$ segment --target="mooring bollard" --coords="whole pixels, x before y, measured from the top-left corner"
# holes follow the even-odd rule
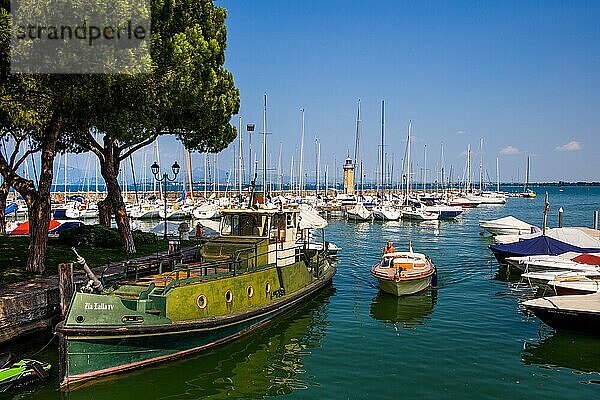
[[[59,281],[59,292],[60,306],[61,316],[64,318],[66,315],[74,289],[73,284],[73,263],[62,263],[58,265]]]
[[[558,227],[561,228],[563,227],[563,209],[561,206],[558,211]]]

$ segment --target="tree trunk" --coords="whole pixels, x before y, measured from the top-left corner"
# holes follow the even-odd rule
[[[5,210],[7,202],[7,198],[9,193],[10,186],[5,180],[0,187],[0,235],[6,234],[6,219]]]
[[[37,193],[33,181],[29,181],[31,189],[26,193],[20,193],[25,199],[30,198],[28,203],[29,213],[29,233],[30,237],[29,252],[26,266],[26,270],[39,273],[43,273],[45,269],[45,262],[48,238],[48,232],[51,216],[51,189],[53,178],[53,166],[56,153],[55,150],[60,133],[61,119],[59,117],[54,119],[53,123],[49,128],[45,136],[41,153],[41,165]]]
[[[99,220],[100,225],[110,228],[111,227],[111,223],[112,205],[110,200],[107,196],[105,199],[98,201],[97,206],[98,204]]]
[[[123,199],[121,189],[118,182],[119,160],[118,147],[115,142],[111,141],[108,137],[104,137],[104,158],[100,160],[101,172],[106,184],[107,192],[107,197],[104,201],[109,201],[112,206],[118,231],[121,238],[124,252],[128,254],[134,254],[136,250],[126,209]]]
[[[3,176],[25,200],[28,206],[30,243],[28,250],[28,257],[25,269],[31,272],[43,273],[45,269],[45,262],[48,231],[51,215],[51,201],[50,196],[53,177],[53,165],[55,157],[56,146],[61,132],[62,120],[60,113],[56,112],[45,129],[41,145],[41,160],[39,181],[36,189],[33,181],[19,176],[3,155],[0,153],[0,172]]]

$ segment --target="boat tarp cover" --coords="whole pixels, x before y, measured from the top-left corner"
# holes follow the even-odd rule
[[[5,215],[11,214],[12,213],[18,210],[19,207],[17,203],[11,203],[9,206],[5,207]]]
[[[550,229],[546,231],[546,235],[552,238],[578,247],[587,248],[595,248],[600,249],[600,241],[596,239],[584,232],[578,228],[574,228],[564,227],[562,228],[556,228]]]
[[[591,265],[600,265],[600,255],[592,254],[585,253],[578,256],[571,260],[579,263]]]
[[[327,227],[327,221],[320,216],[314,211],[307,207],[301,206],[300,209],[300,223],[299,225],[301,229],[321,229]]]
[[[9,233],[12,235],[28,235],[29,233],[29,222],[25,221],[12,231]],[[55,229],[61,225],[61,223],[56,220],[50,220],[49,227],[49,231],[51,231]]]
[[[527,229],[532,227],[533,225],[527,223],[512,216],[508,216],[494,220],[480,221],[480,224],[491,226],[508,226],[523,229]]]
[[[519,241],[514,243],[491,245],[489,246],[492,251],[496,253],[504,253],[513,256],[546,255],[557,255],[572,251],[582,253],[593,253],[600,252],[600,248],[583,248],[569,244],[547,236],[543,235],[533,238]]]

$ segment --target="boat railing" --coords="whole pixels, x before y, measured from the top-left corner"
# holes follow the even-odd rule
[[[277,267],[281,261],[288,260],[293,258],[294,263],[303,261],[312,274],[317,278],[321,276],[325,259],[325,255],[321,255],[318,251],[315,261],[311,260],[301,248],[297,248],[294,253],[281,256],[279,254],[280,250],[276,248],[262,253],[254,251],[256,246],[236,250],[234,254],[225,260],[210,262],[205,262],[201,256],[201,261],[188,264],[181,264],[163,278],[163,290],[162,294],[164,295],[174,288],[200,281],[231,276],[235,276],[241,273],[252,272],[273,267]],[[268,261],[269,254],[275,254],[275,263],[258,264],[258,260],[266,256]],[[249,251],[253,252],[249,255],[243,256]]]
[[[100,278],[101,282],[106,285],[114,281],[118,281],[124,279],[132,278],[137,281],[139,277],[155,272],[161,273],[166,269],[181,263],[192,261],[196,256],[201,245],[193,246],[170,254],[157,254],[152,256],[128,260],[124,262],[108,263],[102,271]],[[117,268],[117,273],[113,270]]]

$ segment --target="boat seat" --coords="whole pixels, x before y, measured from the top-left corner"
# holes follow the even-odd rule
[[[5,368],[12,366],[17,359],[16,355],[14,353],[9,352],[0,354],[0,369]]]

